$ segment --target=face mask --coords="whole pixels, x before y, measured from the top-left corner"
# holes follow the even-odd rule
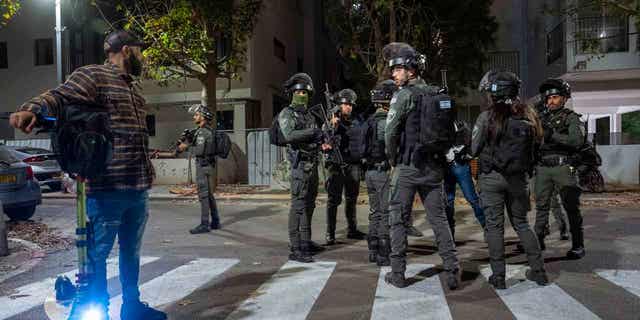
[[[292,104],[295,105],[305,105],[305,107],[308,103],[309,98],[307,93],[306,93],[303,95],[294,94],[292,98]]]
[[[142,62],[133,54],[132,53],[128,59],[128,62],[130,70],[130,74],[137,77],[141,75],[142,71]]]

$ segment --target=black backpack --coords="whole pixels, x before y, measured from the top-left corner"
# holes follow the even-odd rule
[[[420,123],[419,142],[424,151],[429,153],[442,154],[446,153],[453,145],[455,141],[455,132],[454,121],[456,117],[455,101],[449,96],[442,93],[429,92],[427,93],[414,87],[409,87],[412,92],[416,106],[420,112]]]
[[[499,172],[507,175],[511,175],[523,173],[531,173],[534,165],[534,128],[530,121],[524,118],[510,117],[506,122],[505,128],[499,138],[497,143],[494,147],[494,165]]]
[[[221,158],[226,159],[228,156],[230,152],[232,143],[228,134],[223,132],[220,132],[216,130],[215,133],[215,155]]]
[[[113,155],[113,134],[111,130],[109,113],[107,109],[101,106],[83,105],[65,105],[60,113],[50,133],[53,152],[58,155],[58,161],[63,171],[72,174],[76,174],[81,177],[90,179],[99,177],[104,174]]]
[[[280,113],[274,117],[274,118],[268,132],[269,132],[270,143],[273,145],[280,146],[286,146],[287,144],[286,140],[283,134],[282,133],[278,119],[279,119]]]

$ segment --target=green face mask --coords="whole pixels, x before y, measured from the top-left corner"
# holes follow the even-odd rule
[[[303,95],[295,94],[294,92],[292,99],[292,104],[295,105],[305,105],[305,107],[308,103],[309,97],[307,92],[306,91]]]

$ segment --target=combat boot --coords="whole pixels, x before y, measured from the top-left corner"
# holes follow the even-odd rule
[[[309,241],[309,247],[311,254],[315,254],[323,251],[327,249],[322,246],[318,245],[317,243],[313,241]]]
[[[357,229],[353,228],[348,231],[347,236],[348,239],[362,240],[365,239],[366,235],[366,234],[362,232]]]
[[[411,227],[408,227],[406,232],[407,234],[407,236],[416,237],[423,237],[423,233],[415,227],[413,226],[409,226]]]
[[[390,241],[389,237],[381,237],[379,243],[377,257],[377,265],[380,266],[388,266],[390,265],[390,261],[389,257],[391,250],[390,245]]]
[[[491,275],[488,280],[489,282],[495,289],[502,290],[506,289],[506,285],[505,276],[495,275]]]
[[[311,243],[303,243],[300,251],[299,258],[297,261],[301,262],[306,263],[314,262],[314,258],[313,260],[310,244]]]
[[[573,260],[577,260],[583,258],[586,254],[585,248],[584,247],[581,247],[577,248],[573,248],[566,253],[566,257]]]
[[[188,231],[192,234],[197,234],[206,233],[210,232],[210,229],[208,225],[203,223]]]
[[[327,232],[325,236],[325,245],[327,246],[331,246],[335,244],[336,242],[335,236],[335,232],[329,233],[331,232]]]
[[[528,280],[535,282],[539,285],[541,286],[545,286],[549,284],[549,281],[545,271],[543,270],[534,271],[530,269],[526,271],[525,275]]]
[[[579,229],[572,232],[571,238],[572,242],[572,248],[566,254],[567,258],[575,260],[583,258],[586,254],[585,247],[584,249],[583,233],[582,229]]]
[[[446,271],[446,283],[450,290],[456,290],[459,286],[461,279],[461,273],[460,269],[456,268],[456,269],[450,271]]]
[[[377,256],[379,249],[379,238],[371,236],[369,236],[367,240],[369,253],[368,260],[369,262],[373,263],[377,262]]]
[[[398,288],[403,288],[407,286],[406,280],[404,274],[405,273],[393,272],[387,272],[384,279],[386,283],[387,283]]]

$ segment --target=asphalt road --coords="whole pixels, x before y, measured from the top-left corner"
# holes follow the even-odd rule
[[[220,202],[223,229],[203,235],[190,235],[187,231],[199,221],[198,203],[150,202],[150,217],[144,239],[141,279],[143,299],[167,311],[171,319],[467,319],[640,319],[640,205],[636,208],[583,208],[587,256],[580,261],[568,261],[563,257],[571,242],[559,240],[557,231],[550,236],[544,256],[553,286],[538,287],[522,279],[526,264],[525,256],[515,251],[516,237],[512,230],[508,232],[506,242],[510,277],[507,291],[496,291],[487,284],[487,250],[480,227],[476,224],[469,208],[458,210],[457,245],[464,272],[462,289],[449,291],[440,278],[440,259],[436,251],[433,235],[422,210],[415,210],[415,225],[426,233],[424,238],[410,238],[409,269],[412,285],[404,289],[395,289],[380,281],[385,270],[366,262],[367,252],[366,241],[345,240],[346,223],[340,210],[338,219],[339,243],[316,256],[317,263],[304,265],[287,261],[287,225],[288,203]],[[12,292],[0,299],[0,319],[46,319],[42,302],[50,277],[72,270],[76,259],[74,249],[50,253],[33,269],[0,283],[1,292]],[[35,218],[64,233],[72,236],[75,220],[74,202],[67,200],[47,200],[38,210]],[[325,221],[324,208],[318,207],[313,222],[313,240],[323,243]],[[117,309],[117,296],[122,292],[116,276],[109,281],[113,299],[111,308]],[[361,230],[366,232],[368,207],[358,205],[358,218]]]

